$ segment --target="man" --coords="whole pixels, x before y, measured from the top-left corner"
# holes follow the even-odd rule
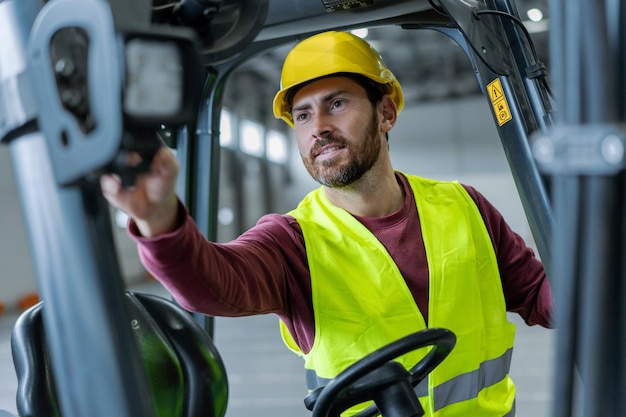
[[[309,389],[324,383],[369,353],[410,333],[433,326],[451,329],[457,336],[456,348],[416,391],[428,416],[514,416],[515,389],[508,373],[514,338],[514,325],[507,321],[506,311],[518,312],[528,324],[549,327],[553,298],[542,266],[519,236],[512,232],[496,209],[473,188],[453,182],[434,181],[394,171],[388,151],[388,137],[404,104],[401,86],[376,51],[364,41],[348,33],[332,32],[318,34],[298,44],[285,59],[280,89],[274,100],[274,113],[293,127],[305,169],[323,186],[307,195],[297,208],[285,215],[269,214],[260,219],[256,226],[228,244],[206,242],[174,193],[178,166],[172,154],[163,148],[156,156],[150,173],[142,177],[133,189],[123,189],[116,177],[102,177],[102,190],[111,203],[130,214],[130,234],[137,240],[142,263],[187,309],[217,316],[238,316],[273,313],[279,315],[285,343],[305,360]],[[400,359],[409,368],[425,354],[420,350]]]

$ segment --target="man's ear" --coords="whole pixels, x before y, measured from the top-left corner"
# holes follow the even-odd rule
[[[395,124],[397,119],[397,107],[396,103],[392,100],[390,95],[386,94],[382,98],[380,103],[381,107],[381,111],[382,117],[381,126],[384,132],[387,132],[391,130]]]

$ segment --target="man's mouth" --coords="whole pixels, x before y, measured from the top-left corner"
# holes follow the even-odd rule
[[[320,155],[323,155],[342,148],[338,145],[331,145],[333,146],[329,146],[322,148],[322,150],[318,153],[318,157]]]
[[[326,159],[333,157],[338,152],[345,148],[343,145],[334,143],[335,144],[328,144],[321,147],[314,152],[315,158]]]

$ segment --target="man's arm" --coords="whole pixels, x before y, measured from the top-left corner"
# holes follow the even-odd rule
[[[532,249],[527,246],[523,239],[510,228],[498,210],[481,194],[472,187],[464,186],[477,205],[491,237],[495,250],[501,277],[507,310],[519,314],[528,325],[540,325],[544,327],[553,327],[553,298],[551,288],[541,261],[537,259]]]

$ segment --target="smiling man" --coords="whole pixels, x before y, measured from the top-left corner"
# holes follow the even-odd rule
[[[274,114],[293,127],[302,160],[310,175],[321,184],[288,214],[269,214],[231,243],[217,244],[204,239],[175,193],[178,162],[166,148],[156,155],[151,172],[141,177],[134,189],[124,189],[117,177],[103,176],[101,184],[107,200],[130,215],[129,231],[137,242],[142,263],[187,309],[217,316],[238,316],[273,313],[279,316],[283,338],[288,347],[303,358],[309,390],[327,383],[360,358],[402,337],[427,328],[440,327],[452,330],[458,339],[454,351],[415,389],[427,416],[465,416],[498,417],[515,415],[515,387],[508,374],[516,327],[507,320],[507,311],[518,313],[528,325],[550,327],[553,302],[550,287],[541,264],[519,236],[511,230],[499,212],[474,188],[454,182],[443,182],[394,171],[389,153],[389,136],[404,105],[401,85],[376,51],[362,39],[345,32],[326,32],[302,41],[287,55],[281,77],[281,87],[274,100]],[[401,357],[401,363],[409,369],[425,354],[421,350]],[[356,407],[343,415],[354,415]]]
[[[393,213],[402,205],[403,195],[392,168],[386,143],[386,134],[395,122],[397,106],[389,96],[380,94],[380,101],[371,102],[360,84],[350,76],[324,78],[301,88],[293,97],[293,115],[296,137],[304,165],[312,177],[327,188],[325,192],[330,201],[356,215],[369,216],[380,216]],[[360,200],[370,200],[367,204]],[[352,208],[351,201],[356,203]]]

